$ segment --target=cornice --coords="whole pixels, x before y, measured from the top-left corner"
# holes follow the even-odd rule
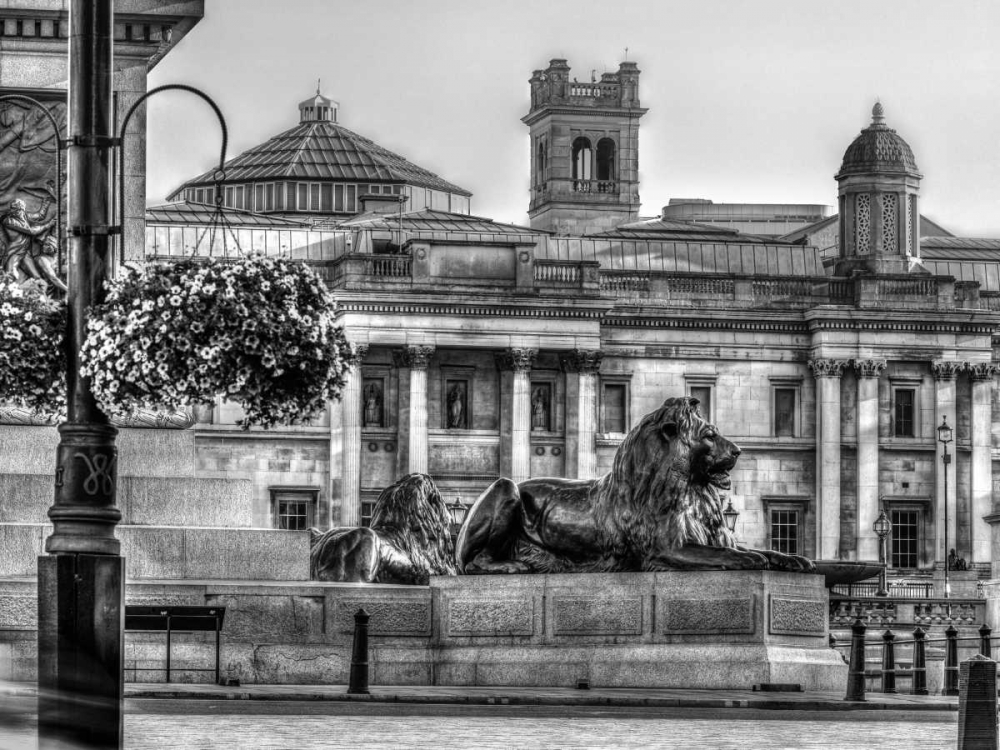
[[[599,320],[606,314],[606,309],[581,309],[577,307],[555,308],[543,306],[519,307],[510,307],[499,305],[475,305],[393,302],[367,302],[341,301],[338,305],[338,313],[397,314],[419,314],[484,317],[516,317],[580,319]]]

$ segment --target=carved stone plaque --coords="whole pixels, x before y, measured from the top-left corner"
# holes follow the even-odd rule
[[[362,608],[370,615],[369,626],[369,634],[385,636],[429,636],[431,632],[431,606],[429,601],[378,599],[359,598],[342,600],[337,603],[335,629],[342,633],[352,633],[354,629],[354,614]]]
[[[529,598],[511,598],[507,599],[473,600],[450,600],[448,608],[448,625],[447,632],[449,636],[533,635],[533,601]]]
[[[572,596],[558,596],[553,599],[554,635],[641,635],[643,631],[642,602],[641,597],[621,598],[607,598]]]
[[[770,598],[770,618],[769,631],[773,634],[793,634],[812,635],[825,633],[827,625],[827,607],[822,601],[794,599],[772,596]]]
[[[755,631],[754,614],[754,597],[750,596],[744,598],[722,599],[671,599],[665,603],[664,622],[663,633],[668,634],[701,634],[705,633],[722,634],[732,633],[741,634],[750,634]]]

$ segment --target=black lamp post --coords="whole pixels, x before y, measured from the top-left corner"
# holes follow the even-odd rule
[[[730,498],[729,497],[727,506],[722,513],[726,527],[729,531],[734,533],[735,531],[736,522],[740,514],[733,506]]]
[[[887,559],[886,548],[886,540],[892,528],[892,524],[886,515],[883,507],[878,517],[873,525],[873,530],[879,538],[879,555],[882,566],[879,577],[879,588],[875,595],[878,597],[884,597],[888,596],[886,576]]]
[[[950,568],[948,556],[949,534],[948,479],[948,466],[951,462],[951,456],[948,451],[948,444],[953,440],[953,429],[947,425],[946,417],[943,417],[942,424],[937,428],[939,441],[942,445],[942,460],[944,468],[944,480],[943,484],[944,490],[943,498],[944,506],[944,522],[945,594],[945,598],[950,598]]]

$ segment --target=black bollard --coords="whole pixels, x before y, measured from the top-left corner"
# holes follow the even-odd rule
[[[996,749],[998,744],[996,662],[980,654],[963,662],[961,666],[961,688],[959,702],[958,750],[978,750],[987,748]]]
[[[350,679],[347,694],[369,694],[368,627],[370,615],[362,608],[354,616],[355,624],[350,672]]]
[[[882,637],[883,641],[882,670],[882,693],[896,693],[895,672],[894,643],[894,635],[890,630],[886,630]]]
[[[928,695],[926,676],[926,655],[925,632],[918,626],[913,633],[914,644],[913,645],[913,654],[911,671],[912,673],[912,684],[911,693],[915,695]]]
[[[851,627],[852,635],[847,689],[845,697],[845,701],[866,701],[865,694],[865,638],[866,626],[859,617]]]
[[[944,689],[941,694],[950,696],[959,694],[958,685],[958,654],[957,631],[953,625],[949,625],[945,632],[946,638],[945,679]]]
[[[988,658],[991,658],[991,630],[990,626],[984,623],[979,629],[980,639],[980,654]]]

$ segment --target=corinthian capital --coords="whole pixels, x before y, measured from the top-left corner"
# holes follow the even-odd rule
[[[416,369],[427,369],[429,361],[434,352],[434,347],[422,345],[416,346],[408,346],[400,350],[394,350],[393,353],[394,364],[398,367]]]
[[[970,375],[973,380],[992,380],[1000,369],[997,364],[991,363],[969,363],[968,368]]]
[[[958,361],[938,361],[931,364],[931,369],[935,380],[953,380],[964,367],[965,363]]]
[[[844,369],[848,366],[849,362],[845,360],[823,359],[808,360],[808,365],[815,378],[829,377],[827,378],[838,378],[842,376]]]
[[[523,371],[532,369],[538,350],[523,348],[512,348],[496,354],[495,358],[498,369],[503,370]]]
[[[564,354],[560,357],[560,362],[564,371],[575,373],[594,374],[598,372],[603,358],[603,352],[596,350],[582,350],[578,349]]]
[[[347,363],[349,367],[354,367],[360,364],[366,356],[369,348],[369,344],[356,344],[352,343],[350,346],[350,352],[347,358]]]
[[[856,359],[853,362],[858,377],[867,378],[878,378],[887,365],[886,360],[880,360],[868,359],[864,360]]]

